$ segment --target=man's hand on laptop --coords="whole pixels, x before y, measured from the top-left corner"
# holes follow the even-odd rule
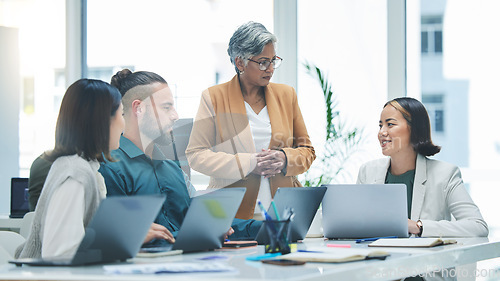
[[[234,230],[231,226],[230,228],[226,233],[225,237],[223,238],[228,239],[228,237],[234,233]]]
[[[149,242],[154,239],[163,239],[173,244],[175,240],[173,236],[168,229],[163,226],[159,224],[153,223],[150,228],[144,241],[144,243],[145,243]]]

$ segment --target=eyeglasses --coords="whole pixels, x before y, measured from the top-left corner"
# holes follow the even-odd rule
[[[257,61],[250,59],[247,60],[257,63],[258,65],[259,63],[259,69],[262,71],[264,71],[268,69],[272,62],[273,66],[273,68],[276,69],[280,66],[283,59],[277,56],[276,57],[271,60],[272,61],[267,60],[261,61]]]

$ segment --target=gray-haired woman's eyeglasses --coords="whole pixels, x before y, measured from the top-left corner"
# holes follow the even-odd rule
[[[259,63],[259,69],[262,71],[264,71],[268,69],[272,62],[273,66],[273,68],[276,69],[280,66],[283,59],[277,56],[271,60],[257,61],[250,59],[247,60],[257,63],[258,65]]]

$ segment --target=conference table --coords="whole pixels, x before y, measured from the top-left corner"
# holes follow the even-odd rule
[[[308,262],[303,265],[286,266],[266,264],[259,261],[248,261],[246,257],[264,254],[264,246],[241,249],[229,249],[152,258],[136,258],[128,260],[125,264],[136,265],[184,263],[221,263],[235,269],[227,272],[193,273],[131,274],[110,274],[105,271],[103,265],[96,265],[72,267],[45,267],[27,266],[17,267],[12,264],[4,264],[0,266],[0,279],[19,280],[260,280],[264,279],[269,280],[397,280],[401,278],[427,272],[429,276],[439,271],[446,272],[450,276],[480,276],[490,278],[486,280],[500,280],[500,273],[492,270],[485,272],[469,266],[467,271],[456,266],[473,264],[479,261],[500,257],[500,241],[490,241],[486,238],[454,238],[459,243],[450,245],[438,246],[430,248],[379,248],[391,254],[384,260],[368,260],[340,263],[322,263]],[[369,248],[367,243],[357,243],[353,241],[340,241],[330,240],[326,241],[322,238],[307,238],[302,242],[297,244],[298,249],[305,250],[320,247],[326,247],[326,243],[350,244],[352,249],[357,248]]]

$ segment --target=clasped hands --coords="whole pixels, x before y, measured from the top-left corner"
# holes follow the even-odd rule
[[[262,151],[253,155],[256,161],[256,166],[252,173],[269,178],[276,174],[281,173],[282,169],[285,168],[286,162],[286,157],[283,151],[277,150],[266,149],[262,149]]]

